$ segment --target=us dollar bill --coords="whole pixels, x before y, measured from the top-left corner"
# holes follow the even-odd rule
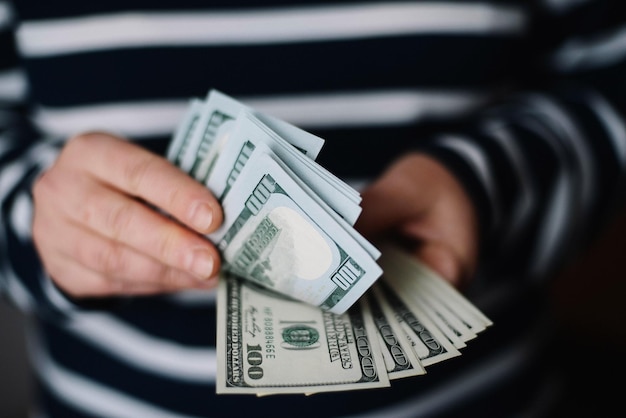
[[[384,276],[355,304],[344,314],[338,315],[276,294],[249,281],[223,274],[218,289],[217,355],[218,359],[217,393],[246,393],[261,396],[284,393],[299,393],[309,395],[321,392],[355,390],[388,386],[393,380],[426,374],[426,368],[461,354],[425,313],[422,301],[390,285]],[[411,271],[412,259],[399,253],[398,268]],[[360,372],[354,367],[355,359],[360,362]],[[403,279],[410,281],[414,278],[410,274]]]
[[[455,288],[442,278],[426,265],[393,244],[386,243],[381,246],[382,255],[378,261],[389,277],[402,282],[409,294],[418,295],[434,306],[438,306],[439,311],[446,312],[449,319],[454,315],[461,324],[471,331],[469,339],[473,338],[471,334],[475,335],[483,331],[494,323],[487,316]]]
[[[190,174],[199,181],[204,183],[210,171],[211,162],[214,157],[216,140],[225,135],[234,120],[241,110],[248,110],[264,122],[307,157],[314,160],[322,148],[324,140],[281,120],[257,111],[234,99],[212,88],[207,95],[206,100],[192,99],[190,103],[185,116],[176,130],[167,153],[168,159]]]
[[[404,297],[407,295],[399,294],[385,279],[386,275],[374,288],[373,290],[384,310],[390,315],[394,315],[404,330],[405,334],[421,363],[425,367],[460,355],[460,351],[450,342],[437,326],[433,323],[419,306],[411,303]]]
[[[238,114],[245,111],[251,114],[272,132],[289,144],[298,154],[307,158],[312,161],[316,159],[324,143],[323,139],[280,119],[271,116],[252,108],[217,90],[211,89],[204,101],[200,99],[191,99],[186,113],[177,127],[167,153],[168,159],[194,176],[200,181],[206,178],[207,171],[210,166],[210,159],[207,154],[213,147],[219,137],[226,133],[232,125]],[[361,202],[359,193],[340,179],[318,165],[319,170],[332,181],[341,192],[348,195],[356,201]]]
[[[272,290],[337,314],[344,313],[380,277],[382,270],[370,254],[346,229],[309,195],[302,188],[269,154],[257,152],[252,154],[240,171],[232,188],[223,202],[224,222],[220,228],[209,236],[222,252],[224,269],[240,277],[244,277]]]
[[[247,281],[231,276],[223,276],[219,283],[218,298],[217,393],[244,393],[257,394],[280,393],[311,393],[376,388],[390,386],[376,337],[376,329],[363,304],[357,302],[348,313],[339,315],[288,299],[280,297]]]
[[[350,192],[346,193],[345,184],[336,181],[336,178],[318,164],[305,156],[288,142],[271,129],[252,113],[244,109],[240,112],[221,138],[217,138],[212,149],[204,160],[208,167],[205,183],[220,200],[224,199],[236,179],[236,172],[232,168],[244,165],[250,157],[262,144],[265,152],[274,155],[276,161],[289,171],[291,176],[312,192],[311,196],[316,196],[351,225],[355,223],[361,211],[360,203],[360,196]]]
[[[421,375],[426,373],[400,324],[389,309],[383,309],[381,302],[377,296],[372,292],[368,292],[364,298],[368,305],[370,314],[376,327],[378,336],[380,349],[382,353],[388,375],[391,380],[407,377]]]
[[[183,158],[188,154],[190,141],[198,125],[201,111],[204,104],[202,100],[195,98],[189,100],[187,109],[183,117],[176,128],[167,150],[167,159],[182,169]]]

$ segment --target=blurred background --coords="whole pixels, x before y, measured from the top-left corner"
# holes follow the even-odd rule
[[[0,300],[0,418],[23,418],[27,416],[31,378],[25,350],[26,350],[24,332],[25,320],[24,316],[4,301]]]
[[[565,267],[555,278],[552,295],[555,318],[558,323],[558,330],[553,348],[559,353],[556,365],[567,381],[565,396],[560,402],[554,417],[604,417],[623,416],[622,398],[623,394],[623,378],[626,374],[626,270],[622,264],[626,259],[626,212],[613,223],[603,230],[587,251]],[[26,317],[4,302],[0,301],[0,418],[26,418],[29,407],[29,395],[32,382],[31,372],[27,363],[24,329]]]

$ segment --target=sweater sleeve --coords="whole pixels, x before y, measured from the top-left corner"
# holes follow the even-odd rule
[[[618,1],[561,1],[543,0],[538,3],[527,46],[528,65],[521,69],[515,88],[450,132],[435,136],[425,143],[424,151],[438,159],[453,171],[468,190],[478,209],[481,227],[481,269],[490,280],[499,277],[530,277],[541,281],[589,241],[623,204],[626,161],[626,82],[626,17]]]
[[[60,141],[42,136],[28,118],[28,84],[24,73],[20,67],[20,60],[16,52],[14,40],[14,15],[9,3],[0,1],[0,202],[2,214],[0,228],[0,295],[11,303],[25,311],[56,315],[60,315],[65,306],[69,306],[68,302],[52,284],[44,271],[33,242],[31,232],[32,224],[33,204],[31,191],[33,182],[56,158],[61,145]]]

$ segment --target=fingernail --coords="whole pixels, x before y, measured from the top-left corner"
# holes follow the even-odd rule
[[[188,265],[192,273],[198,277],[203,280],[207,280],[213,276],[214,261],[212,256],[210,252],[204,249],[199,249],[190,253]]]
[[[209,229],[213,220],[213,211],[209,204],[203,203],[196,203],[191,219],[192,224],[194,228],[200,231],[205,231]]]

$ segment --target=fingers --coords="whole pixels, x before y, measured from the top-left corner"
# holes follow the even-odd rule
[[[81,167],[87,167],[89,174],[119,190],[129,195],[138,197],[162,209],[186,225],[201,233],[210,233],[221,224],[223,215],[219,203],[208,189],[180,170],[165,159],[126,141],[104,134],[92,133],[73,138],[68,145],[68,149],[64,158]]]
[[[392,179],[394,178],[383,177],[363,192],[361,205],[363,209],[354,227],[362,234],[372,240],[380,239],[382,235],[391,231],[405,220],[410,218],[414,215],[413,210],[413,205],[407,203],[412,202],[401,189],[402,185]],[[409,190],[415,186],[411,184]]]
[[[423,242],[419,245],[415,247],[412,254],[441,276],[445,280],[455,287],[459,288],[463,286],[470,275],[470,268],[467,264],[467,260],[464,260],[449,247],[443,243],[429,241],[431,242]]]
[[[417,154],[408,154],[397,161],[373,184],[364,191],[362,205],[363,211],[356,225],[357,229],[371,240],[393,239],[399,241],[415,255],[453,284],[461,287],[473,274],[478,255],[478,227],[476,213],[472,203],[458,180],[441,164],[428,156]]]
[[[214,276],[219,268],[219,254],[212,244],[198,235],[161,215],[140,202],[109,188],[88,177],[72,180],[61,175],[59,181],[73,182],[76,193],[70,194],[64,199],[49,199],[50,210],[58,209],[65,218],[104,237],[132,248],[152,258],[169,267],[190,272],[200,279],[206,279]]]
[[[37,234],[46,237],[38,242],[41,252],[48,255],[43,259],[47,270],[61,288],[69,294],[76,297],[142,294],[150,294],[175,291],[186,288],[211,288],[215,286],[216,279],[202,281],[187,272],[170,267],[123,244],[98,235],[77,225],[69,223],[62,226],[44,221],[45,228],[41,231],[40,218],[36,218]],[[64,236],[59,241],[58,236]]]
[[[159,283],[140,282],[132,280],[111,277],[72,262],[72,260],[59,257],[48,269],[49,274],[54,278],[58,286],[72,297],[80,298],[91,297],[128,296],[137,296],[161,294],[181,290],[181,286],[173,284],[169,286]],[[213,288],[216,285],[212,283],[211,284]],[[60,280],[56,279],[59,276]],[[65,286],[70,283],[71,285]],[[208,285],[202,287],[208,287]]]
[[[397,228],[396,232],[412,250],[414,254],[456,287],[463,287],[475,273],[478,255],[478,237],[477,226],[468,215],[468,211],[463,209],[459,200],[449,201],[445,199],[433,206],[432,210],[424,214],[421,218],[408,221]]]
[[[206,279],[215,275],[219,267],[219,255],[214,246],[205,239],[167,219],[140,203],[123,195],[114,192],[104,187],[94,187],[90,189],[90,193],[83,209],[69,214],[69,216],[79,216],[78,221],[84,221],[86,225],[104,236],[139,250],[169,266],[177,269],[189,271],[198,277]],[[99,216],[91,216],[96,210]]]

